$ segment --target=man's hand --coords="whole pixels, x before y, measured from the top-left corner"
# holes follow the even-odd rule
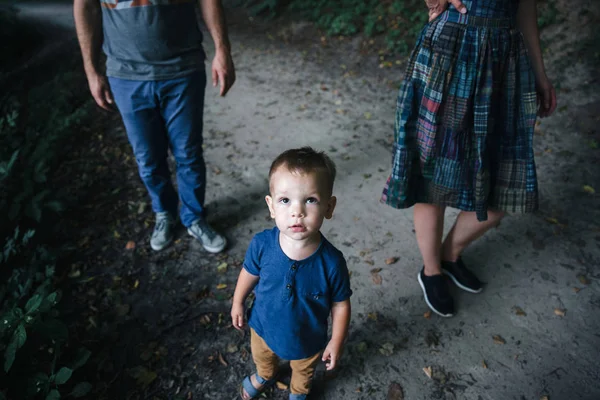
[[[439,16],[443,12],[448,8],[449,3],[453,5],[460,13],[465,14],[467,10],[463,3],[459,0],[425,0],[426,3],[429,10],[429,21],[431,21]]]
[[[229,51],[224,49],[217,49],[212,65],[212,76],[213,88],[220,84],[220,96],[225,96],[234,83],[236,78],[233,62]]]
[[[97,74],[93,74],[88,76],[88,82],[91,93],[98,106],[108,111],[114,111],[114,102],[113,98],[107,78],[105,76]]]
[[[341,358],[343,343],[331,340],[325,349],[322,357],[322,361],[326,362],[326,370],[332,370],[337,366],[337,361]]]
[[[234,328],[241,331],[245,325],[244,315],[245,313],[244,305],[242,304],[238,304],[234,303],[232,306],[231,312],[232,324]]]

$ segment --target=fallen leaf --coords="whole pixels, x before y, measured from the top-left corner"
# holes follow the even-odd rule
[[[369,112],[365,112],[364,114],[364,118],[368,120],[370,120],[372,118],[372,114]]]
[[[136,280],[134,283],[133,288],[136,289],[139,287],[139,280]]]
[[[364,260],[365,263],[372,266],[373,264],[374,266],[374,261],[372,260]]]
[[[219,291],[220,290],[227,288],[227,284],[223,283],[218,284],[216,287]]]
[[[222,273],[226,271],[229,263],[223,262],[217,266],[217,272]]]
[[[367,317],[369,320],[376,321],[378,320],[378,313],[376,312],[370,312],[372,313],[368,313]]]
[[[555,315],[562,317],[564,317],[566,313],[566,309],[555,308],[554,311]]]
[[[135,379],[137,384],[141,386],[146,387],[150,385],[157,377],[156,372],[149,370],[142,366],[137,366],[128,370],[128,375]]]
[[[486,360],[482,360],[482,367],[485,369],[489,368],[488,367],[485,361]]]
[[[432,312],[430,311],[428,311],[424,313],[423,317],[426,319],[430,319],[432,314]]]
[[[581,274],[577,276],[577,277],[580,282],[585,285],[589,285],[590,283],[589,279],[584,275]]]
[[[239,347],[235,344],[231,343],[233,344],[229,344],[226,349],[226,352],[230,354],[233,353],[237,352],[239,349]]]
[[[382,283],[382,278],[380,274],[379,276],[379,271],[381,271],[381,268],[371,269],[371,276],[373,283],[377,285],[381,285]]]
[[[432,377],[432,367],[424,367],[423,370],[426,375],[431,379]]]
[[[219,351],[218,355],[218,359],[220,363],[224,366],[228,366],[228,364],[223,357]]]
[[[525,316],[527,315],[520,307],[516,306],[512,309],[514,309],[516,315],[521,316]]]
[[[494,335],[493,338],[494,343],[499,344],[506,344],[506,342],[504,338],[502,336],[498,335]]]
[[[135,249],[136,245],[137,244],[133,241],[128,241],[125,247],[127,251],[128,250],[132,250]]]
[[[359,353],[363,353],[367,351],[367,347],[368,347],[366,342],[361,342],[357,344],[356,349]]]
[[[589,194],[595,194],[595,190],[592,186],[586,185],[583,186],[583,191]]]
[[[397,257],[390,257],[385,260],[385,264],[388,265],[389,265],[393,264],[397,262],[399,258]]]
[[[581,288],[575,287],[573,287],[574,292],[577,293],[581,290]]]
[[[549,400],[549,397],[545,395],[541,397],[540,400]]]
[[[393,353],[394,349],[394,345],[391,343],[384,343],[379,350],[381,354],[385,355],[386,356],[391,356]]]
[[[393,382],[389,384],[386,400],[404,400],[404,396],[402,387],[398,383],[394,382]]]
[[[128,304],[120,304],[116,306],[116,311],[118,316],[122,317],[128,314],[130,310],[130,305]]]
[[[554,224],[559,224],[559,221],[555,218],[551,217],[547,217],[545,218],[547,222]]]
[[[116,239],[119,239],[121,236],[118,231],[115,230],[113,234]]]
[[[221,174],[222,171],[218,167],[214,166],[213,168],[213,172],[216,176],[217,175]]]

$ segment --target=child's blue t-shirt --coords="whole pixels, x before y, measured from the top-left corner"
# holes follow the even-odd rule
[[[243,267],[252,275],[259,276],[259,280],[255,288],[255,300],[250,311],[249,324],[265,341],[272,351],[280,357],[287,360],[303,359],[313,355],[320,351],[326,346],[328,322],[332,303],[344,301],[351,296],[348,270],[343,254],[321,235],[322,239],[320,246],[310,257],[299,261],[290,259],[282,250],[279,243],[280,229],[276,228],[258,233],[249,244]]]

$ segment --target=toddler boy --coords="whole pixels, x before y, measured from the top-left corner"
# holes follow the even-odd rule
[[[277,157],[271,166],[269,174],[270,194],[265,197],[271,216],[275,219],[276,227],[257,234],[250,243],[236,286],[231,313],[233,327],[239,329],[244,328],[244,302],[254,288],[255,298],[248,321],[251,332],[251,349],[257,372],[243,380],[240,394],[243,400],[254,399],[276,381],[280,357],[289,361],[292,370],[289,400],[305,399],[310,390],[315,369],[319,359],[326,362],[327,370],[334,369],[340,357],[347,334],[351,310],[349,276],[344,256],[320,232],[323,220],[332,218],[337,199],[332,193],[336,170],[334,164],[326,154],[306,147],[286,151]],[[328,316],[332,316],[332,338],[327,342]]]

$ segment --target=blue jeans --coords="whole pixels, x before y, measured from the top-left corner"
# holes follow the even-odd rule
[[[168,150],[170,149],[176,161],[176,172],[179,194],[181,202],[180,217],[183,224],[188,227],[197,220],[203,218],[206,180],[206,169],[203,157],[203,113],[206,76],[203,70],[184,77],[169,80],[153,81],[143,81],[108,78],[114,98],[121,115],[138,164],[139,174],[150,195],[154,212],[169,212],[173,216],[177,215],[178,197],[173,187],[167,162]]]

